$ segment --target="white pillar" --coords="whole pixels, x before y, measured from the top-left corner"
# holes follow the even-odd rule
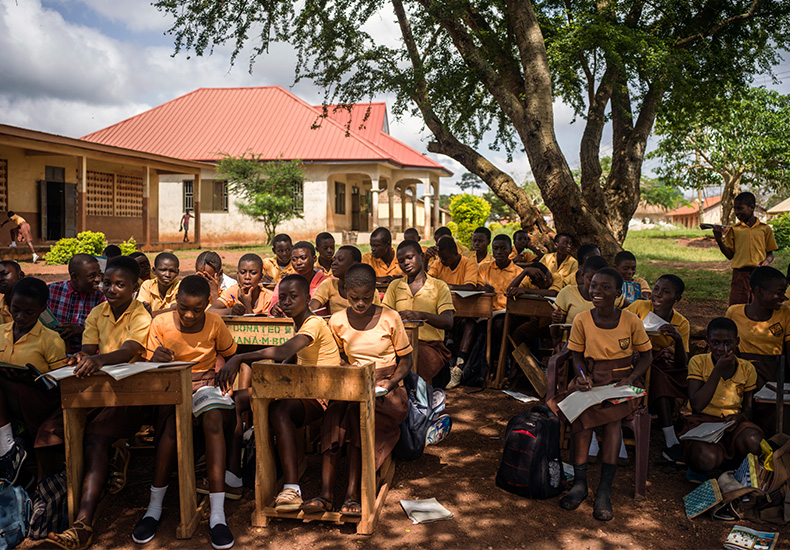
[[[401,217],[401,232],[405,232],[408,226],[408,221],[406,211],[406,190],[403,186],[400,189]]]
[[[433,215],[433,227],[436,228],[440,227],[439,210],[440,196],[439,187],[439,183],[438,181],[434,183],[434,192]]]
[[[424,203],[424,228],[423,235],[425,240],[428,240],[432,238],[431,217],[431,196],[429,192],[429,188],[426,185],[426,192],[423,197]]]
[[[375,178],[377,179],[372,179],[372,193],[371,200],[372,226],[370,229],[371,231],[379,226],[379,193],[381,192],[380,185],[380,178]]]

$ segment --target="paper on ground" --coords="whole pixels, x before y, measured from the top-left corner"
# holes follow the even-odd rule
[[[443,520],[448,520],[454,517],[452,513],[443,506],[434,498],[429,499],[415,500],[401,500],[400,503],[407,515],[415,524],[426,523]]]
[[[720,440],[727,429],[735,423],[732,420],[727,422],[705,422],[690,430],[678,438],[681,440],[694,440],[715,443]]]
[[[643,321],[644,328],[646,332],[659,332],[660,327],[668,323],[666,321],[658,316],[658,315],[651,311],[647,315]]]
[[[571,423],[583,412],[590,407],[610,399],[629,399],[639,397],[644,394],[644,390],[627,385],[616,387],[613,384],[605,386],[595,387],[587,391],[575,391],[557,404],[559,408]]]
[[[500,390],[505,394],[515,399],[524,403],[536,402],[540,400],[536,397],[528,396],[519,392],[508,390]]]
[[[450,291],[454,294],[458,295],[459,297],[464,298],[477,295],[485,294],[485,292],[483,291],[455,290]]]

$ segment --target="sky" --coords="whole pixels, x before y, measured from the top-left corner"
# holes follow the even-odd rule
[[[294,53],[288,45],[273,45],[269,54],[258,58],[250,75],[246,56],[240,55],[237,65],[230,67],[230,48],[217,47],[212,56],[200,57],[184,53],[173,57],[173,38],[165,32],[172,26],[170,20],[145,0],[1,0],[0,5],[0,87],[0,122],[17,126],[74,137],[79,137],[135,115],[200,87],[224,87],[281,85],[311,104],[321,104],[322,91],[306,80],[292,87],[295,61]],[[573,124],[573,110],[559,101],[554,103],[555,129],[561,147],[572,167],[578,167],[579,140],[583,131],[583,120]],[[397,121],[390,113],[390,134],[424,154],[431,136],[420,119],[407,116]],[[524,153],[514,155],[513,162],[507,164],[504,152],[488,150],[483,143],[480,151],[497,166],[521,182],[530,172]],[[442,193],[452,193],[458,190],[452,183],[466,170],[451,158],[429,154],[454,172],[455,176],[442,181]],[[376,35],[397,37],[397,29],[392,17],[384,13],[373,24],[380,32]],[[790,94],[790,63],[784,63],[775,71],[788,79],[776,88]],[[602,156],[612,150],[607,132],[602,147]],[[381,96],[373,99],[393,105],[393,96]],[[756,84],[770,84],[769,80],[758,78]],[[645,164],[646,174],[656,161]]]

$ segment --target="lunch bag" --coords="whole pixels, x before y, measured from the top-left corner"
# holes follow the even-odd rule
[[[5,480],[0,480],[0,550],[14,548],[24,540],[27,535],[32,509],[31,501],[24,489],[12,485]]]
[[[404,386],[407,392],[409,409],[406,419],[400,426],[401,431],[400,438],[393,451],[394,457],[406,460],[415,460],[422,455],[425,447],[427,432],[432,423],[444,409],[446,396],[444,390],[435,389],[411,370],[404,379]]]
[[[503,454],[496,476],[496,485],[504,490],[518,495],[536,499],[546,499],[558,495],[562,490],[564,479],[564,473],[560,456],[560,419],[545,405],[538,405],[512,418],[508,423],[505,436]]]

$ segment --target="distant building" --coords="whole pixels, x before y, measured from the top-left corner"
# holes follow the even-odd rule
[[[645,201],[640,201],[631,219],[639,223],[655,223],[668,221],[668,210],[660,206],[647,204]]]
[[[700,221],[699,208],[699,201],[694,201],[688,206],[681,207],[666,213],[673,223],[682,225],[687,228],[699,227],[699,223],[720,224],[722,211],[721,196],[718,195],[704,199],[703,204],[703,209],[702,218]],[[758,205],[755,210],[755,216],[762,220],[766,218],[766,210]]]

